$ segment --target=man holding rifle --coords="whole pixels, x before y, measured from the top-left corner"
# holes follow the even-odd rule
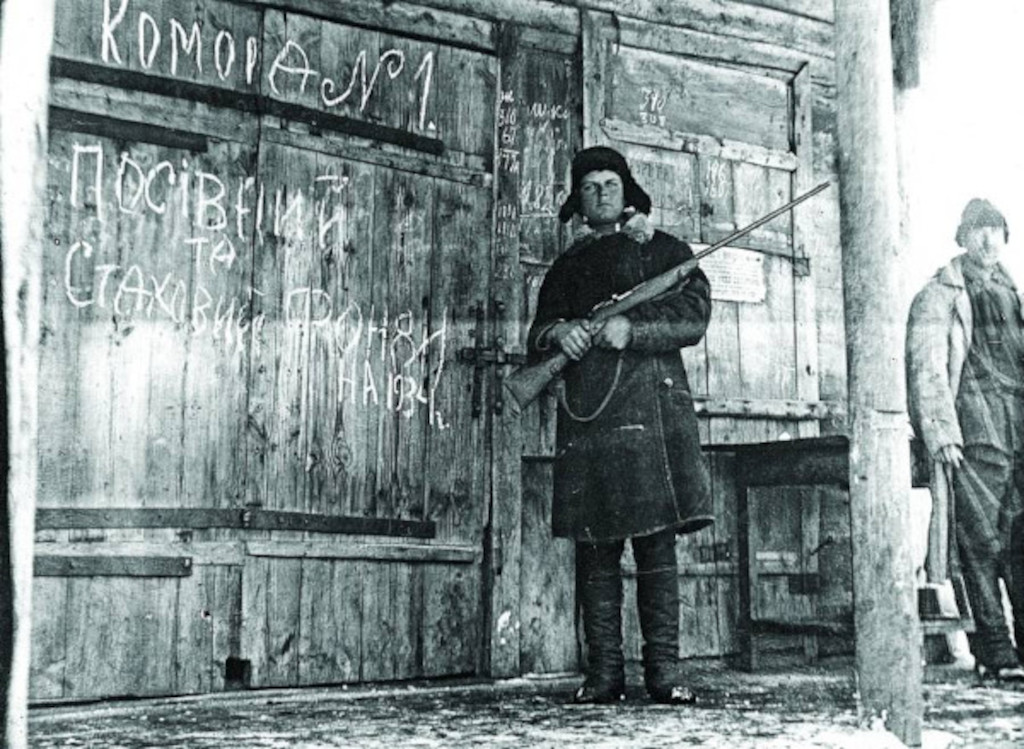
[[[712,523],[709,473],[700,447],[695,411],[679,349],[697,344],[705,333],[711,310],[709,282],[699,268],[668,292],[594,325],[588,318],[594,307],[694,257],[686,243],[653,228],[648,221],[651,199],[635,181],[624,157],[612,148],[592,147],[577,153],[572,166],[572,191],[559,212],[564,223],[578,213],[590,230],[554,262],[543,283],[527,346],[536,361],[547,352],[563,352],[572,361],[562,373],[552,523],[553,535],[574,538],[577,543],[577,586],[588,649],[587,675],[574,700],[581,703],[613,702],[624,698],[624,660],[622,650],[622,585],[619,566],[626,538],[630,539],[637,566],[637,604],[643,638],[644,679],[649,696],[660,703],[693,703],[695,694],[679,683],[677,672],[679,609],[675,534],[693,532]]]

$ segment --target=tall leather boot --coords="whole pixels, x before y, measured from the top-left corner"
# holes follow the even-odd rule
[[[587,646],[587,665],[585,682],[573,697],[575,702],[585,704],[609,703],[624,699],[625,689],[624,660],[622,650],[622,581],[618,564],[624,544],[620,541],[607,544],[577,544],[577,590],[582,609],[584,633]]]
[[[694,693],[680,683],[678,672],[678,645],[679,611],[678,575],[675,554],[675,533],[670,530],[649,536],[633,539],[633,549],[637,564],[637,605],[644,643],[642,648],[645,686],[650,697],[657,702],[669,704],[689,704],[697,701]]]

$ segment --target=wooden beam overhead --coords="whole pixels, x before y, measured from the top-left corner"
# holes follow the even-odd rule
[[[544,0],[420,0],[420,4],[475,16],[492,21],[514,21],[524,26],[576,36],[580,33],[579,11],[601,11],[650,23],[686,28],[717,35],[765,43],[827,59],[833,58],[832,23],[773,8],[733,1],[711,0],[569,0],[563,2],[548,2]]]
[[[652,24],[633,18],[622,18],[619,23],[621,43],[688,57],[707,58],[732,62],[743,65],[761,66],[796,74],[808,63],[810,56],[806,53],[782,47],[774,43],[744,40],[710,31]],[[818,65],[825,65],[824,60],[818,59]]]
[[[717,0],[578,0],[577,5],[582,8],[605,11],[649,22],[678,26],[756,41],[769,42],[788,48],[802,51],[826,58],[833,57],[832,38],[832,24],[780,10],[737,2]]]
[[[438,8],[425,7],[421,4],[401,2],[382,2],[378,0],[346,0],[342,3],[335,0],[246,0],[250,3],[270,9],[307,14],[334,21],[374,28],[388,29],[400,34],[429,39],[442,39],[449,43],[470,48],[490,51],[494,51],[494,31],[490,23],[477,17],[448,10],[452,4],[443,4]]]
[[[835,17],[833,0],[739,0],[745,4],[759,6],[783,11],[830,23],[834,22]]]
[[[522,26],[547,31],[578,35],[580,27],[577,10],[569,4],[547,0],[420,0],[421,5],[449,10],[453,12],[500,22],[514,21]]]

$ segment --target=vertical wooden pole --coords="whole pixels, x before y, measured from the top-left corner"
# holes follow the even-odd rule
[[[53,19],[53,0],[7,0],[0,5],[0,273],[2,280],[0,295],[0,346],[5,358],[0,383],[0,465],[4,482],[3,518],[0,522],[0,704],[3,747],[21,749],[27,747],[27,710],[30,651],[32,565],[36,484],[36,404],[41,286],[41,266],[47,149],[47,103]]]
[[[502,384],[498,378],[494,384],[492,445],[493,467],[488,557],[490,561],[490,624],[489,675],[497,677],[508,677],[520,674],[522,511],[522,436],[520,415],[499,400]],[[515,119],[522,91],[523,58],[519,52],[520,28],[512,23],[505,23],[500,32],[499,55],[500,67],[495,194],[494,259],[488,318],[494,321],[494,345],[499,348],[518,345],[521,325],[515,313],[523,307],[520,297],[522,285],[519,251],[520,221],[519,192],[522,170],[523,129]]]
[[[892,53],[894,61],[893,72],[895,85],[900,89],[909,89],[917,86],[920,79],[920,45],[919,36],[921,29],[919,18],[922,0],[890,0]]]
[[[843,267],[851,423],[850,489],[858,688],[863,719],[883,719],[887,728],[907,745],[920,745],[922,714],[922,653],[910,543],[909,491],[911,486],[905,397],[903,355],[905,330],[899,264],[900,209],[889,9],[889,0],[836,0],[835,30]]]

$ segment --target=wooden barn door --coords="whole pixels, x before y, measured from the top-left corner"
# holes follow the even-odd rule
[[[185,175],[207,174],[235,184],[254,169],[256,156],[255,129],[227,121],[189,121],[189,112],[163,111],[164,102],[59,78],[53,83],[50,128],[48,243],[44,249],[44,310],[40,384],[39,485],[33,630],[33,698],[42,699],[198,691],[223,678],[203,649],[227,652],[231,629],[237,626],[240,574],[246,556],[240,543],[203,528],[217,524],[217,514],[245,508],[246,402],[250,335],[246,269],[251,263],[250,228],[230,240],[241,256],[228,263],[225,236],[199,223],[180,186]],[[145,123],[159,114],[159,126]]]
[[[249,505],[311,517],[308,531],[270,532],[266,541],[249,543],[250,558],[243,576],[242,651],[249,654],[252,685],[280,685],[406,678],[478,671],[483,641],[482,591],[483,531],[488,499],[488,416],[477,406],[486,386],[462,352],[473,348],[489,322],[492,190],[488,171],[493,146],[494,58],[482,54],[297,15],[267,11],[264,22],[264,47],[281,50],[292,39],[302,44],[315,68],[378,76],[378,87],[362,89],[367,101],[340,110],[318,101],[323,116],[313,128],[293,126],[284,116],[263,121],[257,182],[279,210],[280,228],[256,246],[253,274],[261,291],[254,307],[265,320],[260,352],[253,351],[249,395],[250,432],[258,436],[249,461]],[[317,517],[329,528],[336,518],[373,518],[378,524],[343,542],[314,531]],[[300,74],[277,79],[271,100],[304,107],[310,96]],[[335,131],[350,124],[332,119],[343,114],[370,125],[356,138]],[[365,138],[374,136],[393,149],[375,155]]]
[[[494,323],[490,312],[496,57],[424,38],[444,36],[426,23],[413,30],[401,14],[374,7],[358,26],[220,0],[140,6],[125,2],[66,2],[58,9],[51,118],[50,204],[41,382],[40,478],[32,697],[39,699],[201,692],[244,686],[283,686],[478,673],[485,663],[484,536],[491,482],[489,411],[475,407],[488,384],[465,355]],[[480,31],[451,17],[443,34],[458,37]]]
[[[605,14],[584,12],[584,136],[587,145],[610,144],[625,153],[639,181],[651,194],[655,224],[700,250],[811,187],[810,74],[806,63],[788,58],[778,59],[735,40],[617,19]],[[702,441],[709,445],[814,435],[817,424],[800,419],[817,399],[817,362],[813,291],[805,247],[809,212],[782,216],[701,263],[712,283],[713,317],[703,344],[682,351],[701,418]],[[713,462],[717,524],[679,540],[682,656],[717,655],[735,650],[737,536],[729,459],[714,457]],[[634,657],[639,657],[638,621],[628,620]]]

